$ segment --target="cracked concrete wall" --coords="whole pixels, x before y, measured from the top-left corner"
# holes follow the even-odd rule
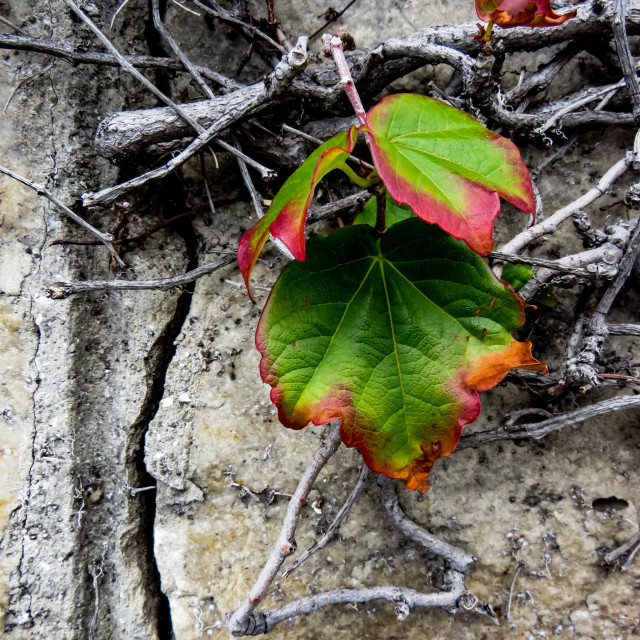
[[[0,302],[2,310],[3,393],[2,520],[2,598],[6,637],[102,638],[106,637],[149,638],[164,637],[158,623],[162,603],[150,545],[153,502],[144,493],[132,495],[130,489],[148,480],[141,457],[142,438],[162,381],[156,369],[166,366],[166,354],[172,350],[173,329],[181,312],[180,294],[148,293],[124,300],[98,296],[55,303],[44,295],[44,285],[55,280],[111,277],[103,248],[88,247],[77,250],[48,244],[54,239],[84,237],[58,210],[17,183],[3,178],[0,185],[2,202],[2,272]],[[137,106],[148,104],[148,98],[121,78],[118,71],[84,67],[75,70],[62,60],[44,68],[42,56],[3,52],[0,85],[4,100],[17,90],[2,119],[2,163],[46,186],[65,202],[73,204],[82,191],[116,180],[117,171],[92,151],[91,142],[97,122],[109,112],[124,107],[123,89]],[[8,17],[34,36],[90,44],[93,39],[56,2],[13,3]],[[189,260],[184,238],[173,230],[154,235],[147,247],[163,256],[151,263],[135,255],[126,257],[131,276],[145,277],[159,269],[182,272]],[[150,196],[140,226],[163,219],[172,202],[160,192]],[[119,36],[132,50],[149,50],[135,20],[130,30]],[[114,212],[89,220],[105,230],[115,222]],[[113,13],[117,2],[101,8]],[[141,205],[134,197],[130,203],[134,209]]]
[[[43,285],[54,280],[111,277],[104,248],[48,245],[53,239],[85,237],[52,207],[15,182],[0,179],[0,475],[0,526],[3,530],[0,599],[7,638],[184,639],[205,636],[228,638],[223,617],[246,593],[276,537],[289,494],[321,438],[321,428],[292,432],[280,427],[259,374],[253,335],[262,304],[283,263],[271,252],[255,271],[256,305],[249,303],[234,265],[196,283],[194,292],[91,294],[53,302],[43,295]],[[276,629],[274,638],[517,638],[613,639],[638,633],[638,562],[626,573],[601,569],[602,551],[627,540],[638,528],[640,454],[637,414],[628,414],[560,433],[540,443],[507,443],[459,453],[437,464],[428,495],[401,494],[409,515],[449,542],[460,545],[479,558],[468,579],[470,588],[503,615],[500,629],[477,617],[451,617],[443,612],[415,612],[401,624],[389,604],[334,608]],[[111,184],[138,171],[136,166],[115,167],[96,157],[90,143],[98,120],[112,111],[156,104],[120,71],[55,64],[42,73],[43,57],[5,53],[1,57],[0,104],[24,78],[0,124],[1,162],[46,185],[69,204],[83,191]],[[266,605],[331,588],[391,583],[426,590],[437,584],[442,568],[390,528],[371,481],[332,545],[287,579],[277,581]],[[215,197],[241,197],[239,202],[218,207],[215,218],[163,230],[123,254],[132,278],[177,274],[235,247],[241,231],[252,224],[252,212],[231,160],[220,154],[218,170],[210,157],[205,160]],[[427,24],[474,19],[471,7],[445,1],[373,4],[362,0],[344,22],[362,47]],[[540,181],[548,212],[585,190],[630,141],[628,132],[588,138]],[[340,507],[356,478],[359,454],[342,448],[323,473],[302,516],[297,539],[299,550],[311,544]],[[197,160],[177,176],[129,198],[135,233],[205,201]],[[174,34],[213,65],[223,62],[233,69],[245,47],[225,29],[204,23],[171,4],[166,17]],[[11,3],[9,18],[35,36],[80,42],[94,49],[93,38],[56,1]],[[161,44],[145,28],[146,6],[130,4],[118,19],[113,41],[130,52],[161,52]],[[471,429],[487,428],[530,399],[524,391],[504,386],[484,395],[482,416]],[[288,32],[294,37],[319,10],[308,3],[275,3]],[[617,311],[619,321],[637,321],[638,295],[630,290]],[[118,2],[83,5],[105,30]],[[544,358],[558,358],[558,345],[548,337],[560,324],[540,330],[538,346]],[[193,89],[178,76],[162,87],[183,101],[193,96]],[[497,231],[506,236],[522,226],[522,219],[506,208]],[[88,215],[100,229],[110,229],[117,217],[117,210]],[[638,339],[617,338],[616,349],[637,358]],[[543,252],[564,251],[571,234],[555,236]],[[509,622],[505,618],[509,593],[519,562],[526,563],[515,580]],[[229,46],[202,50],[201,42],[227,39]],[[546,152],[525,150],[530,167]],[[272,502],[259,499],[267,487],[277,491]],[[607,214],[593,210],[594,218],[603,225]],[[242,494],[241,484],[259,495]],[[245,68],[248,77],[261,67]]]

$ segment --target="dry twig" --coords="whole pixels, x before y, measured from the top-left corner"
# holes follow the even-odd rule
[[[635,226],[626,250],[619,263],[617,274],[605,292],[592,316],[585,325],[586,330],[583,339],[583,347],[574,359],[569,362],[567,368],[567,377],[575,384],[580,384],[583,390],[599,385],[598,374],[595,366],[603,346],[608,336],[606,317],[610,310],[611,306],[630,274],[640,247],[640,219],[635,222]]]
[[[529,244],[540,237],[554,232],[562,222],[575,213],[583,209],[603,195],[629,167],[632,161],[632,153],[627,153],[609,169],[592,189],[541,222],[520,233],[500,248],[501,253],[514,254],[519,253]]]
[[[112,235],[103,233],[91,225],[75,213],[60,201],[43,186],[31,181],[16,173],[4,167],[0,166],[0,172],[14,179],[35,191],[39,195],[44,196],[54,204],[73,220],[83,227],[98,239],[109,251],[120,266],[124,267],[126,266],[115,250],[112,244]]]
[[[624,76],[624,78],[633,107],[634,120],[636,125],[640,125],[640,84],[636,72],[636,67],[629,43],[626,27],[626,18],[629,8],[628,0],[615,0],[615,5],[613,21],[613,33],[616,44],[616,49]]]
[[[168,105],[171,109],[196,130],[201,136],[206,133],[197,121],[190,117],[188,113],[156,87],[127,60],[84,12],[78,6],[73,0],[63,0],[72,10],[91,30],[115,57],[123,68],[130,73],[163,102]],[[273,172],[250,158],[243,156],[244,160],[248,162],[258,169],[265,178],[271,177]],[[231,153],[238,153],[232,146],[222,141],[213,139],[218,130],[205,140],[205,144],[212,141]],[[306,63],[306,48],[303,59]]]
[[[508,427],[501,427],[463,436],[458,443],[455,453],[471,447],[476,448],[489,442],[500,440],[516,440],[529,438],[540,439],[553,432],[566,427],[573,427],[584,421],[597,416],[619,411],[636,409],[640,408],[640,396],[618,396],[569,412],[557,415],[543,421]]]
[[[282,573],[283,579],[287,577],[309,558],[318,551],[325,547],[331,540],[350,510],[363,488],[369,471],[367,466],[363,461],[357,481],[354,487],[333,521],[323,536],[308,549],[291,565]]]
[[[234,262],[236,254],[228,254],[212,262],[202,265],[193,270],[180,275],[167,278],[152,280],[118,280],[96,281],[56,282],[47,285],[46,290],[47,295],[53,299],[63,299],[77,293],[86,292],[133,290],[154,290],[167,291],[173,288],[188,284],[198,279]]]
[[[630,538],[627,542],[611,552],[605,555],[604,562],[609,565],[613,564],[621,557],[636,547],[635,551],[632,551],[622,570],[627,570],[635,555],[640,547],[640,530]]]
[[[23,36],[0,34],[0,49],[18,50],[44,54],[63,59],[72,64],[92,64],[119,67],[122,66],[115,55],[99,52],[80,50],[72,46],[51,41]],[[176,71],[184,71],[183,64],[176,59],[142,55],[127,55],[123,57],[133,66],[137,68],[165,69]],[[199,73],[205,78],[218,84],[226,90],[236,90],[245,86],[236,81],[206,67],[195,66]]]
[[[189,114],[181,115],[200,132],[199,136],[186,148],[163,166],[147,172],[124,183],[93,193],[83,194],[83,202],[85,206],[108,203],[121,197],[130,190],[166,176],[182,164],[215,138],[221,131],[258,108],[276,94],[286,88],[296,74],[300,72],[307,62],[306,37],[302,36],[289,55],[284,58],[273,73],[261,84],[241,91],[243,98],[242,102],[236,104],[235,110],[226,110],[205,130]],[[263,177],[271,179],[275,174],[250,158],[233,146],[220,140],[216,140],[217,144],[230,151],[240,160],[260,170]],[[251,88],[251,98],[246,95]]]
[[[160,14],[159,0],[152,0],[151,4],[152,14],[154,26],[192,76],[205,94],[210,99],[214,99],[215,96],[210,88],[206,83],[195,65],[189,59],[178,44],[175,39],[162,21]]]
[[[227,616],[227,626],[234,636],[255,635],[267,632],[265,614],[254,611],[266,594],[271,583],[276,576],[285,559],[294,552],[296,545],[294,537],[297,522],[303,505],[320,472],[328,460],[337,450],[341,443],[340,432],[340,425],[336,425],[331,428],[326,440],[314,455],[301,478],[289,504],[278,539],[265,565],[247,597],[238,608]]]
[[[473,562],[473,557],[460,549],[440,540],[408,518],[402,511],[399,505],[393,480],[379,474],[378,479],[383,504],[392,522],[404,535],[418,543],[431,554],[444,558],[450,567],[464,575],[468,568]]]
[[[555,262],[556,266],[577,269],[584,268],[598,278],[605,280],[615,278],[624,249],[629,240],[631,229],[631,223],[621,222],[609,227],[608,240],[598,247],[560,258]],[[517,293],[526,300],[531,300],[556,274],[555,269],[541,268]]]

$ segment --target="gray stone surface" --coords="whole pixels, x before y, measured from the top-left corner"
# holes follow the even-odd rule
[[[273,545],[290,494],[323,434],[319,427],[292,433],[280,426],[260,378],[253,334],[267,292],[283,265],[272,249],[255,270],[256,305],[248,300],[234,265],[197,282],[194,292],[92,294],[54,302],[43,295],[46,282],[111,276],[104,248],[48,245],[53,239],[86,237],[50,205],[13,181],[0,177],[0,530],[0,604],[7,638],[103,639],[228,638],[223,616],[242,600]],[[477,617],[418,610],[399,623],[389,603],[331,609],[277,628],[273,638],[343,638],[523,639],[553,637],[587,640],[630,638],[639,632],[638,605],[639,561],[627,573],[601,567],[602,554],[630,538],[638,529],[640,451],[637,412],[591,422],[537,443],[505,443],[457,453],[435,465],[430,492],[422,497],[402,490],[401,499],[410,516],[449,542],[460,545],[478,558],[467,583],[477,596],[493,605],[502,620],[498,629]],[[136,166],[115,167],[95,155],[90,145],[98,120],[116,110],[153,106],[156,101],[118,71],[56,63],[41,74],[45,57],[1,52],[0,105],[18,88],[5,114],[0,114],[0,162],[45,185],[71,205],[82,191],[107,186],[138,171]],[[442,568],[388,525],[372,478],[334,542],[287,579],[278,580],[265,604],[270,606],[329,588],[395,584],[426,591],[436,584]],[[165,229],[122,253],[133,277],[169,276],[214,258],[219,250],[231,250],[254,218],[232,161],[221,154],[219,170],[207,156],[207,172],[216,198],[241,196],[240,202],[219,206],[215,216]],[[362,47],[427,25],[474,19],[472,3],[358,1],[341,20]],[[613,135],[594,132],[539,180],[547,214],[586,190],[630,144],[629,131]],[[337,511],[354,483],[361,460],[356,451],[341,449],[323,472],[301,517],[297,548],[305,549]],[[198,161],[193,161],[181,174],[129,198],[133,234],[204,201]],[[172,3],[166,16],[173,32],[202,62],[234,68],[247,46],[226,28],[212,27]],[[0,12],[32,35],[95,46],[86,29],[72,20],[61,2],[0,4]],[[160,52],[160,44],[144,29],[146,6],[130,2],[117,20],[113,42],[130,52]],[[482,416],[469,430],[498,425],[506,413],[532,401],[524,390],[505,385],[484,395]],[[320,6],[275,1],[288,36],[321,25]],[[555,364],[566,325],[559,322],[534,331],[537,353]],[[538,249],[545,256],[580,248],[565,231]],[[524,224],[522,216],[506,206],[496,232],[505,239]],[[638,295],[630,290],[615,313],[617,321],[637,321]],[[84,6],[105,30],[118,2]],[[118,214],[113,209],[85,214],[100,229],[111,229]],[[619,337],[613,344],[620,355],[637,359],[638,339]],[[182,101],[198,94],[178,76],[166,88]],[[526,160],[533,168],[548,151],[524,148]],[[592,208],[599,226],[621,211]],[[565,293],[559,309],[571,312],[574,298]],[[571,68],[568,81],[579,84],[582,68]],[[271,504],[259,499],[266,488],[277,491]],[[262,70],[258,62],[244,70],[248,77]],[[622,185],[603,204],[623,196]],[[252,12],[263,16],[264,6],[256,1]],[[158,489],[131,494],[131,489],[154,486]],[[505,614],[513,584],[509,621]]]
[[[166,328],[176,315],[179,294],[148,293],[133,297],[94,296],[55,302],[44,296],[44,284],[55,280],[109,277],[108,259],[103,248],[49,246],[50,240],[86,237],[54,208],[21,185],[2,177],[2,277],[1,282],[3,374],[3,498],[2,525],[4,628],[8,638],[52,637],[59,638],[103,637],[156,638],[158,597],[147,539],[150,534],[144,494],[133,499],[127,487],[140,484],[143,469],[139,452],[151,393],[157,388],[153,354],[166,352]],[[106,113],[123,107],[123,97],[117,85],[120,72],[71,67],[60,60],[43,72],[43,57],[3,52],[2,81],[3,104],[17,86],[15,95],[2,119],[2,162],[34,180],[43,182],[65,202],[73,204],[82,190],[115,180],[117,173],[90,148],[95,125]],[[86,29],[75,24],[61,5],[50,2],[12,5],[10,19],[23,25],[31,35],[89,43]],[[147,248],[158,254],[151,262],[135,254],[124,255],[133,275],[140,277],[160,271],[174,273],[185,269],[184,239],[174,233],[163,233],[148,241]],[[163,203],[143,212],[138,228],[164,217]],[[93,224],[108,230],[115,222],[115,212],[103,212],[100,217],[87,214]],[[141,36],[129,32],[134,49]]]

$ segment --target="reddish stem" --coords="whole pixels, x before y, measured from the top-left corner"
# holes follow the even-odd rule
[[[366,114],[363,105],[352,78],[344,52],[342,41],[339,36],[333,35],[325,34],[322,39],[325,49],[330,51],[336,65],[340,78],[340,83],[348,97],[362,125],[366,125]]]
[[[266,0],[267,8],[267,20],[270,25],[274,25],[277,22],[275,13],[274,0]]]

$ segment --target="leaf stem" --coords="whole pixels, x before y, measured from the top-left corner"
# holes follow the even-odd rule
[[[322,38],[325,53],[332,56],[336,65],[340,78],[340,83],[350,101],[361,124],[366,125],[366,114],[361,100],[350,72],[344,52],[343,45],[341,38],[337,35],[324,34]]]
[[[379,183],[374,187],[373,192],[376,198],[376,222],[374,230],[377,235],[380,236],[386,232],[386,189],[383,183]]]

